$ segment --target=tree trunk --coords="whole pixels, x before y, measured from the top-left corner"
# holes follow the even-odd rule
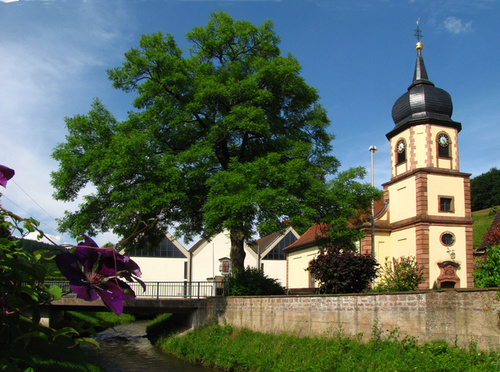
[[[231,230],[230,233],[231,248],[230,252],[231,264],[231,268],[233,272],[237,271],[244,270],[244,260],[246,254],[244,250],[244,242],[245,234],[240,230]]]

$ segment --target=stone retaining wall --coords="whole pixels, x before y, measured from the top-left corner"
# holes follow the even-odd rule
[[[276,296],[262,297],[242,297],[210,298],[207,303],[206,316],[212,318],[216,317],[219,324],[230,323],[239,328],[245,328],[260,332],[286,332],[302,336],[326,335],[331,336],[342,330],[344,335],[355,336],[361,334],[364,340],[370,339],[375,325],[385,335],[397,329],[401,338],[405,335],[414,336],[420,341],[445,340],[450,343],[457,343],[461,346],[467,346],[471,339],[478,343],[479,349],[500,349],[499,311],[500,307],[496,290],[454,289],[449,290],[396,293],[383,293],[344,295]]]

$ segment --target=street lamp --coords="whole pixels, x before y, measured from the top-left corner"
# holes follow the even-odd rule
[[[374,199],[372,199],[371,208],[371,229],[372,233],[371,240],[372,244],[371,245],[371,251],[373,259],[375,259],[375,226],[374,205]],[[370,145],[369,150],[371,154],[371,186],[374,187],[374,153],[378,150],[376,146],[371,146]]]

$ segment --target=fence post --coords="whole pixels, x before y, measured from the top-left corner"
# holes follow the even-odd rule
[[[156,298],[158,301],[159,297],[159,284],[161,283],[157,282],[156,285]]]

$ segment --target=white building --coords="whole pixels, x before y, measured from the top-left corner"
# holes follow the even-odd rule
[[[184,247],[168,233],[156,251],[140,250],[130,253],[131,257],[140,267],[143,274],[141,279],[145,281],[192,281],[223,280],[222,261],[229,261],[231,244],[228,232],[223,232],[209,239],[201,239],[187,251]],[[244,247],[246,255],[244,263],[245,267],[260,267],[269,278],[277,279],[284,287],[286,283],[286,256],[283,249],[296,241],[300,236],[292,227],[256,240],[251,246],[245,243]]]
[[[144,281],[179,281],[188,280],[189,270],[189,252],[176,240],[167,232],[165,239],[160,244],[156,251],[152,251],[143,249],[132,252],[129,255],[140,267],[142,274],[141,279]]]

